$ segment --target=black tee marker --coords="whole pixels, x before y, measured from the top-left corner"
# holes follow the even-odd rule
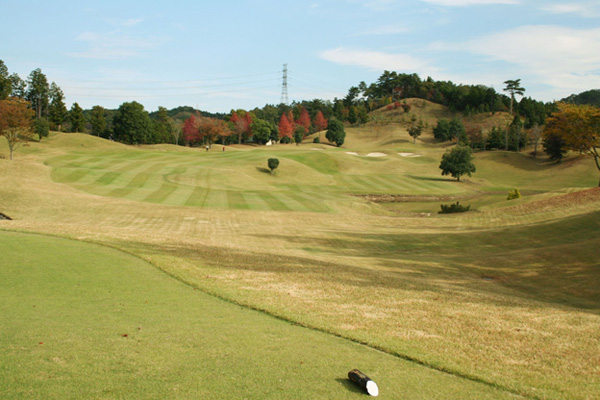
[[[363,373],[357,369],[353,369],[348,373],[348,377],[351,381],[355,383],[364,390],[371,396],[378,396],[379,392],[377,384],[373,381],[367,376]]]

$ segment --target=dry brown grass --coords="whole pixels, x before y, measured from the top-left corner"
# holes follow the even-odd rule
[[[519,230],[545,222],[587,215],[596,222],[600,205],[597,188],[583,193],[448,218],[377,215],[366,201],[358,198],[345,204],[339,213],[296,213],[222,210],[167,206],[90,195],[50,180],[50,168],[43,164],[47,156],[93,148],[86,139],[79,141],[77,136],[59,135],[22,153],[14,161],[0,160],[1,210],[16,220],[0,222],[0,228],[52,234],[104,243],[136,254],[176,277],[219,296],[312,327],[344,336],[404,357],[416,359],[431,366],[505,387],[533,398],[593,398],[600,393],[600,303],[585,308],[571,302],[540,296],[537,280],[521,288],[520,279],[544,273],[545,263],[579,261],[583,270],[597,273],[598,262],[571,252],[585,248],[584,240],[525,253],[525,249],[511,250],[510,238]],[[468,242],[450,249],[443,239],[461,233],[476,239],[482,231],[499,241],[481,247],[471,256]],[[350,143],[369,142],[358,133],[351,133]],[[559,288],[562,271],[552,271],[552,282]],[[387,127],[393,136],[404,137],[401,128]],[[108,143],[106,148],[126,152],[125,146]],[[583,281],[579,289],[592,291],[591,299],[598,293]],[[598,238],[589,238],[587,245],[597,249]],[[579,281],[565,275],[569,282]],[[503,264],[504,259],[517,262]]]

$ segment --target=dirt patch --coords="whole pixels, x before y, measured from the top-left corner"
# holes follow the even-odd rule
[[[0,212],[0,220],[12,220],[12,218],[11,218],[5,214],[4,214]]]

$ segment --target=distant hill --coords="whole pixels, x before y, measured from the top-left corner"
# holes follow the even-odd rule
[[[591,105],[595,106],[600,107],[600,89],[593,89],[577,94],[573,94],[561,100],[563,102],[582,105],[582,104]]]
[[[192,115],[193,113],[198,112],[204,116],[207,117],[219,119],[225,119],[226,114],[222,113],[212,113],[205,111],[197,110],[190,106],[180,106],[175,108],[168,111],[169,117],[182,121],[184,121]],[[154,118],[159,111],[154,111],[149,113],[150,117]]]

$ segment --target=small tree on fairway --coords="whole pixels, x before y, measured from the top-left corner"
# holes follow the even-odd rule
[[[421,120],[416,126],[411,126],[408,130],[409,135],[413,138],[413,144],[417,143],[416,142],[416,139],[422,134],[423,126],[423,124]]]
[[[328,124],[328,128],[326,133],[326,137],[328,141],[335,143],[339,147],[344,143],[345,137],[345,132],[343,124],[339,120],[331,119]]]
[[[278,168],[279,162],[280,161],[276,158],[269,158],[268,161],[268,168],[270,169],[271,173],[272,174],[275,169]]]
[[[439,168],[442,169],[442,175],[450,175],[460,181],[460,177],[465,174],[469,176],[476,171],[476,168],[472,161],[473,159],[472,152],[469,147],[457,146],[443,155],[441,161]]]

